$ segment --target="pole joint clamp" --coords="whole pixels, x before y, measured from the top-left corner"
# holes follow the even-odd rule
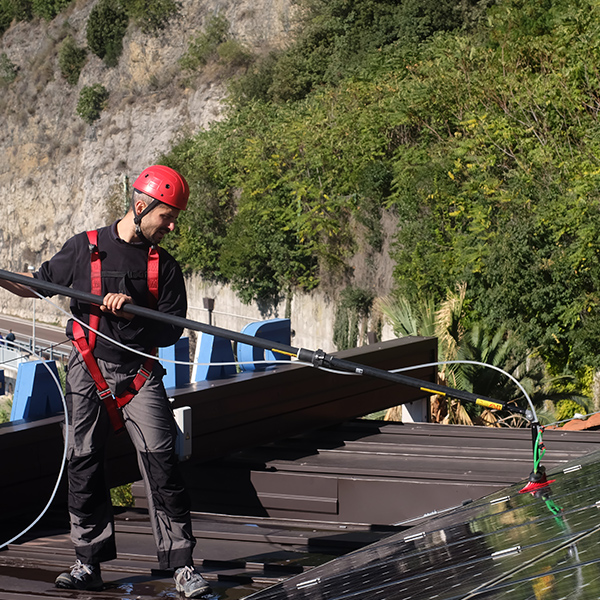
[[[327,358],[327,354],[321,349],[314,351],[307,350],[303,348],[300,348],[297,355],[299,361],[312,363],[316,367],[321,367],[324,365]]]

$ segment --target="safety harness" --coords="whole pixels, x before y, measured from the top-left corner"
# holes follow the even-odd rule
[[[81,355],[94,381],[99,395],[106,407],[112,426],[117,433],[125,427],[120,409],[128,403],[140,390],[151,374],[155,359],[148,357],[140,367],[132,382],[121,395],[117,396],[112,392],[99,368],[93,353],[97,336],[94,330],[98,330],[101,314],[99,306],[93,304],[90,311],[88,340],[86,338],[84,328],[77,322],[73,322],[73,343]],[[97,245],[98,231],[87,231],[91,262],[91,293],[98,296],[102,296],[102,281],[100,253]],[[158,300],[159,256],[158,249],[154,246],[150,246],[148,255],[147,272],[147,284],[151,303],[155,306]],[[155,353],[154,349],[151,354]]]

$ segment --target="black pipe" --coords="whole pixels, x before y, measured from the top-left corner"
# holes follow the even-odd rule
[[[398,373],[393,373],[388,371],[354,363],[325,354],[322,350],[314,351],[300,349],[297,356],[299,360],[312,363],[316,366],[325,366],[330,368],[362,375],[366,375],[399,383],[433,394],[438,394],[469,402],[492,409],[503,410],[523,415],[531,422],[532,416],[528,410],[483,396],[421,380]]]
[[[125,304],[122,310],[131,314],[164,322],[176,326],[207,333],[224,338],[269,350],[278,350],[284,353],[296,356],[299,349],[240,333],[201,323],[133,304]],[[103,305],[103,297],[38,279],[11,272],[0,270],[0,279],[22,284],[28,287],[42,290],[50,293],[47,295],[64,295],[89,304]]]
[[[531,421],[533,417],[530,411],[517,406],[467,392],[428,382],[404,375],[351,362],[328,355],[322,350],[314,351],[290,346],[241,333],[201,323],[133,304],[125,304],[122,310],[131,314],[168,323],[175,326],[206,333],[219,337],[297,358],[301,361],[310,363],[317,367],[326,367],[352,373],[374,377],[409,386],[433,394],[438,394],[469,402],[486,407],[521,414]],[[89,304],[102,305],[103,297],[95,295],[5,270],[0,270],[0,279],[39,289],[51,295],[57,294],[67,296]]]

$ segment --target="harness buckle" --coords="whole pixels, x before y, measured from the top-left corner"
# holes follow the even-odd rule
[[[108,387],[101,390],[97,388],[97,393],[98,395],[103,401],[108,398],[113,397],[114,397],[113,392]]]
[[[139,391],[147,380],[149,379],[152,373],[152,370],[147,368],[143,365],[141,365],[138,370],[136,376],[130,385],[125,390],[133,396],[137,395]]]
[[[148,380],[150,377],[153,371],[146,369],[143,365],[139,368],[138,373],[139,374],[144,377],[145,380]]]

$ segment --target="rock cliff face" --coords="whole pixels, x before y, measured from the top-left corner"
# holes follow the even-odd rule
[[[178,137],[208,126],[222,114],[223,80],[201,72],[192,78],[180,72],[177,61],[211,15],[220,12],[229,20],[234,37],[256,51],[282,44],[289,26],[290,0],[216,1],[183,0],[180,16],[156,37],[144,35],[131,24],[124,41],[124,50],[117,67],[109,69],[91,52],[76,86],[70,86],[61,76],[57,60],[58,47],[67,32],[72,33],[79,45],[84,47],[86,21],[95,1],[80,0],[50,23],[38,21],[14,24],[0,41],[0,49],[19,69],[17,79],[2,91],[0,103],[0,185],[3,201],[0,205],[0,261],[4,268],[22,269],[47,257],[72,233],[111,219],[122,209],[121,188],[124,176],[134,177],[158,156],[169,149]],[[109,105],[95,125],[86,125],[75,112],[81,87],[101,82],[110,92]]]
[[[0,90],[0,192],[0,268],[19,271],[35,266],[53,254],[72,233],[109,223],[125,209],[123,185],[126,176],[133,177],[167,151],[179,137],[207,127],[222,115],[225,90],[223,75],[209,70],[190,76],[179,69],[177,61],[188,48],[188,43],[200,33],[210,16],[220,12],[229,21],[232,35],[256,53],[283,45],[290,29],[291,0],[182,0],[180,14],[157,36],[144,35],[131,23],[125,37],[123,53],[116,68],[108,68],[91,52],[76,86],[71,86],[62,78],[58,65],[58,47],[69,32],[80,46],[85,46],[85,26],[95,0],[76,0],[67,10],[49,23],[37,20],[29,23],[15,23],[0,40],[0,50],[19,68],[16,80]],[[85,124],[75,111],[81,88],[96,83],[104,85],[110,93],[108,106],[94,126]],[[18,302],[1,294],[0,310],[17,314]]]

